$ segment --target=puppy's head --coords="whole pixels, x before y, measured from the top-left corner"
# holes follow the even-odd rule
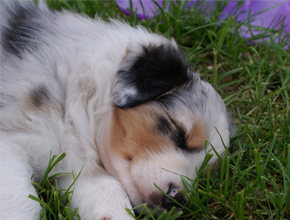
[[[166,43],[159,45],[140,46],[136,51],[128,49],[117,75],[112,95],[112,99],[114,104],[110,129],[109,145],[105,159],[102,155],[103,162],[108,173],[117,177],[126,191],[133,205],[137,205],[146,202],[149,207],[159,206],[169,210],[174,204],[168,197],[163,195],[154,185],[155,184],[166,193],[181,204],[185,204],[185,197],[178,191],[184,189],[178,174],[194,178],[196,170],[201,165],[206,151],[210,150],[211,146],[205,146],[205,140],[209,141],[220,154],[225,150],[218,132],[219,132],[225,144],[229,145],[229,123],[224,103],[215,90],[197,74],[190,71],[185,60],[174,44]],[[215,156],[211,162],[215,162]]]

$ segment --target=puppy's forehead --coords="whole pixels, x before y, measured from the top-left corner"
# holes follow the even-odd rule
[[[166,115],[171,118],[182,124],[190,126],[194,121],[195,111],[196,108],[192,97],[189,93],[182,90],[178,91],[175,91],[169,95],[163,96],[159,98],[155,101],[157,108],[161,109],[162,115]],[[191,127],[187,127],[188,130]]]
[[[128,126],[135,124],[142,125],[145,129],[156,130],[156,127],[165,130],[169,128],[168,123],[173,123],[182,128],[183,130],[188,131],[192,130],[192,127],[201,120],[201,115],[197,109],[192,102],[192,97],[182,94],[178,94],[179,92],[175,94],[162,98],[167,100],[165,104],[164,99],[161,103],[160,100],[154,101],[150,101],[141,105],[128,109],[120,109],[116,107],[118,115],[122,118],[125,123],[124,126]]]
[[[193,130],[200,125],[205,128],[204,123],[201,113],[196,108],[194,109],[192,104],[188,103],[189,101],[185,104],[184,96],[181,100],[176,98],[171,100],[170,104],[163,105],[158,102],[152,101],[130,109],[120,109],[116,106],[116,112],[119,118],[122,122],[122,126],[126,129],[132,131],[132,127],[134,127],[133,133],[137,132],[137,128],[140,130],[147,130],[145,131],[154,135],[161,133],[166,136],[173,132],[179,129],[187,135]]]
[[[190,100],[185,104],[185,100],[183,100],[183,96],[182,100],[178,99],[172,99],[171,105],[164,105],[154,101],[143,104],[134,108],[129,111],[124,110],[124,114],[128,115],[132,119],[137,120],[151,127],[152,126],[156,127],[156,125],[161,124],[167,124],[168,120],[172,123],[173,122],[187,130],[190,130],[197,117],[201,115],[195,112],[191,104],[188,103]]]

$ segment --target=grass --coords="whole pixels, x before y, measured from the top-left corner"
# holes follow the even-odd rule
[[[41,180],[37,183],[32,181],[36,188],[38,193],[38,197],[32,196],[34,195],[29,195],[29,198],[38,202],[42,205],[42,209],[40,213],[40,220],[54,219],[63,220],[68,219],[73,220],[71,219],[76,219],[80,220],[80,217],[78,213],[78,208],[72,210],[70,209],[71,205],[71,201],[73,194],[73,187],[75,182],[78,178],[81,172],[75,177],[73,182],[68,189],[59,189],[60,187],[56,179],[57,176],[64,175],[73,175],[75,174],[66,172],[64,173],[57,173],[53,175],[49,175],[50,171],[62,160],[65,158],[66,154],[62,153],[57,159],[55,155],[51,156],[46,170]]]
[[[290,41],[290,33],[283,38],[280,30],[263,29],[261,34],[245,39],[239,36],[239,31],[243,25],[247,25],[251,33],[255,27],[249,26],[246,21],[242,23],[237,22],[234,16],[224,21],[217,19],[224,6],[222,2],[217,2],[217,7],[208,14],[205,13],[205,9],[194,7],[188,8],[184,2],[179,1],[175,4],[170,4],[170,13],[160,8],[160,15],[148,20],[139,20],[131,12],[131,16],[127,16],[122,13],[114,1],[70,1],[62,0],[56,1],[48,0],[49,7],[57,10],[63,8],[93,17],[97,14],[105,20],[112,18],[124,20],[133,26],[140,24],[155,32],[162,34],[169,38],[173,37],[180,46],[193,70],[200,72],[201,76],[214,85],[223,98],[232,116],[237,127],[237,132],[231,140],[231,146],[226,152],[223,158],[219,158],[220,169],[216,169],[213,175],[205,177],[203,173],[207,166],[207,162],[212,155],[207,155],[203,165],[199,171],[196,179],[192,180],[182,177],[190,204],[177,212],[169,211],[161,215],[158,219],[187,219],[278,219],[290,219],[290,117],[289,113],[290,69],[290,51],[283,49]],[[69,199],[67,199],[68,203],[64,205],[62,209],[52,208],[53,214],[43,205],[46,215],[42,215],[44,219],[53,219],[61,214],[62,219],[71,219],[77,210],[68,211]],[[39,189],[48,193],[47,198],[59,193],[58,188],[46,182],[47,190]],[[54,207],[62,201],[48,199],[40,201]],[[260,43],[256,41],[265,37],[271,38],[268,42]],[[154,210],[145,217],[154,219]],[[66,191],[66,198],[70,198],[72,192]],[[276,37],[280,39],[277,44],[273,42]],[[202,5],[206,5],[205,1],[200,3]]]

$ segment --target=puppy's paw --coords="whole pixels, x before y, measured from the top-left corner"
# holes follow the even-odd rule
[[[116,179],[110,176],[101,176],[101,177],[90,179],[79,179],[77,184],[75,188],[73,199],[73,204],[79,208],[79,213],[81,218],[87,220],[133,220],[134,218],[129,215],[125,209],[132,209],[132,207],[129,199],[121,185]]]

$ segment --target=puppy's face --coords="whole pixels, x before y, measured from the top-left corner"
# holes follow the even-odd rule
[[[181,204],[185,204],[185,198],[177,191],[184,188],[178,174],[193,177],[195,173],[195,168],[201,160],[196,155],[204,153],[204,144],[207,137],[207,133],[206,126],[199,112],[193,112],[185,108],[177,108],[169,109],[156,103],[152,102],[128,109],[123,109],[115,108],[111,137],[111,144],[114,155],[114,161],[113,165],[116,175],[122,183],[134,205],[146,202],[151,207],[159,206],[170,209],[174,203],[161,193],[154,185],[155,184],[166,193],[177,200]]]
[[[212,87],[201,79],[197,74],[189,71],[184,60],[176,48],[172,45],[143,47],[142,52],[132,57],[127,58],[122,65],[118,74],[112,96],[114,104],[110,132],[108,152],[104,164],[107,171],[119,179],[134,206],[145,202],[150,207],[160,206],[164,209],[170,209],[175,203],[164,195],[155,185],[181,204],[185,203],[186,199],[178,190],[184,190],[179,174],[194,179],[196,170],[203,161],[205,153],[205,141],[209,140],[217,147],[219,152],[223,151],[222,143],[215,128],[219,129],[225,143],[228,144],[229,136],[229,127],[224,103]]]

